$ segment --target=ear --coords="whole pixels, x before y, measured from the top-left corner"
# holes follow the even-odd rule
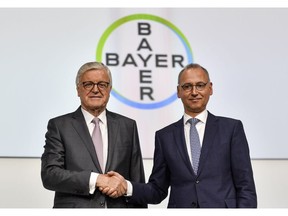
[[[80,97],[79,88],[78,84],[76,88],[77,92],[77,96]]]
[[[210,91],[210,95],[213,95],[213,84],[214,83],[210,82],[210,87],[209,85]]]
[[[177,97],[180,98],[180,88],[178,84],[177,89]]]

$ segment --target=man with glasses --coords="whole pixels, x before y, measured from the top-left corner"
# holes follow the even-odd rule
[[[42,181],[45,188],[51,190],[55,191],[54,204],[53,208],[114,208],[147,207],[147,204],[135,204],[127,203],[125,197],[119,197],[118,192],[102,194],[99,188],[117,189],[122,194],[126,192],[127,185],[122,178],[140,183],[145,181],[143,162],[140,147],[137,126],[135,121],[124,116],[111,112],[106,109],[112,87],[112,78],[110,70],[103,64],[99,62],[89,62],[81,66],[76,77],[76,84],[77,92],[81,102],[81,106],[74,112],[61,116],[49,120],[47,129],[45,149],[41,159],[42,163],[41,172]],[[117,171],[124,177],[108,176],[106,173],[111,170]]]
[[[152,204],[157,204],[166,198],[170,186],[170,195],[168,204],[168,208],[257,208],[257,199],[248,145],[243,126],[240,120],[217,116],[210,113],[206,108],[210,97],[213,93],[212,83],[207,70],[198,64],[189,64],[179,73],[177,91],[178,96],[182,101],[184,109],[184,115],[180,120],[156,132],[155,137],[154,163],[151,175],[147,184],[136,182],[127,182],[132,185],[133,191],[127,193],[133,195],[126,199],[129,203]],[[113,176],[121,177],[118,173],[110,172],[109,175]],[[107,191],[112,192],[104,188],[103,192]]]

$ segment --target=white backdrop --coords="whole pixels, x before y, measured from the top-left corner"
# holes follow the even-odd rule
[[[38,157],[42,155],[47,122],[51,118],[75,110],[80,106],[75,87],[75,76],[77,71],[82,64],[96,59],[96,51],[99,40],[107,28],[115,21],[132,14],[143,13],[158,16],[173,23],[183,34],[187,38],[193,52],[193,61],[202,65],[210,72],[211,79],[214,85],[214,93],[210,100],[208,110],[216,115],[222,115],[242,120],[250,146],[251,157],[255,159],[269,159],[288,158],[288,149],[285,135],[287,128],[286,124],[288,103],[285,96],[288,67],[287,43],[288,33],[287,27],[288,17],[288,9],[222,9],[218,8],[204,9],[157,9],[153,8],[125,9],[116,8],[110,9],[38,9],[0,9],[0,53],[1,83],[0,88],[2,99],[0,117],[0,156],[7,157]],[[108,109],[122,114],[137,120],[143,156],[150,159],[153,155],[155,131],[181,118],[183,110],[180,100],[176,100],[166,106],[156,109],[139,109],[124,104],[111,95]],[[163,87],[169,94],[176,90],[177,80],[173,78],[177,75],[180,69],[175,67],[175,71],[167,76],[161,74],[162,83],[157,83],[157,87]],[[121,89],[136,82],[128,75],[118,76],[117,71],[112,70],[115,85]],[[170,47],[169,38],[159,36],[158,41]],[[120,46],[124,41],[120,40],[108,46]],[[154,76],[158,71],[152,71]],[[131,35],[131,41],[135,36]]]

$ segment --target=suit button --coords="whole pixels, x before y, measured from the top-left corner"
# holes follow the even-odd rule
[[[195,208],[197,207],[197,203],[196,202],[192,202],[192,206],[190,207]]]
[[[201,181],[198,180],[196,180],[196,184],[197,184]]]

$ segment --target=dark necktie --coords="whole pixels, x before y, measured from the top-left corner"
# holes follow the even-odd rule
[[[200,142],[199,135],[196,128],[196,124],[201,120],[199,120],[195,118],[192,118],[188,120],[191,125],[190,130],[190,143],[191,149],[192,161],[194,173],[197,175],[198,170],[199,160],[201,152],[201,147]]]
[[[98,159],[98,161],[101,167],[102,171],[104,171],[103,168],[103,144],[101,132],[99,125],[99,118],[95,117],[92,121],[95,125],[94,129],[92,133],[92,138],[95,148]]]

